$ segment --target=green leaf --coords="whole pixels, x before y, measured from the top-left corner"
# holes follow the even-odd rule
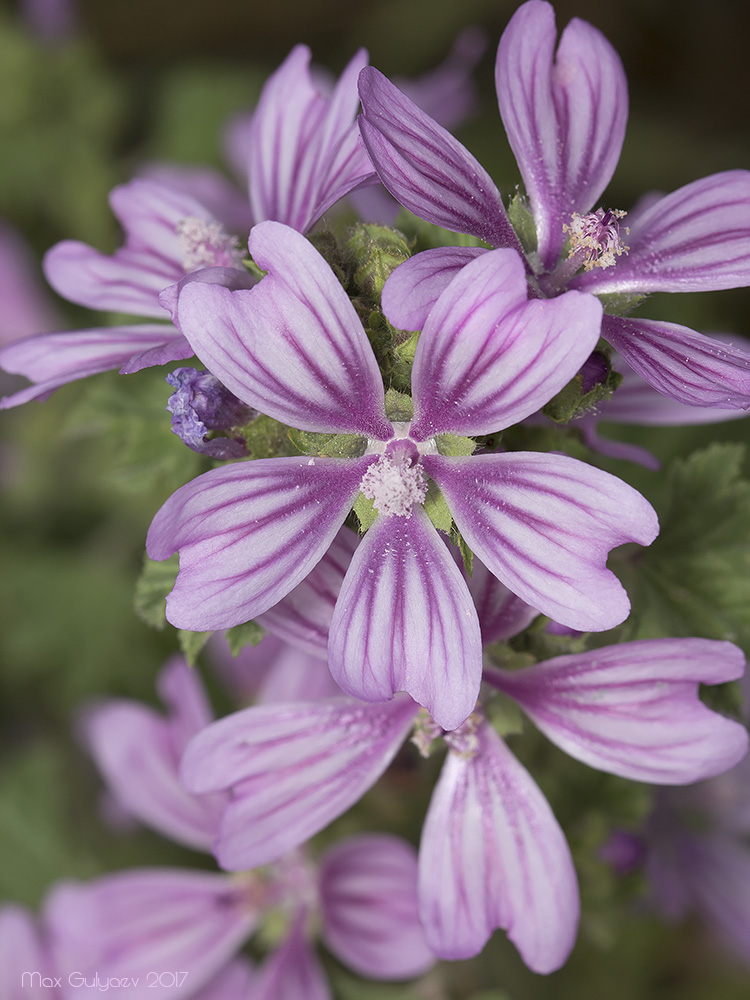
[[[290,428],[266,415],[260,415],[239,431],[245,440],[248,453],[252,459],[262,459],[276,457],[291,457],[297,455],[298,451],[290,439]]]
[[[195,666],[199,654],[212,634],[212,631],[202,632],[180,629],[178,632],[178,640],[183,654],[191,667]]]
[[[615,558],[634,606],[623,633],[628,639],[664,636],[694,636],[730,640],[750,648],[750,483],[739,475],[745,450],[741,445],[715,444],[671,465],[668,472],[666,497],[659,509],[661,533],[649,549],[626,547]]]
[[[259,644],[264,636],[264,628],[254,621],[249,622],[236,626],[225,631],[225,635],[231,654],[236,657],[243,648],[248,645],[254,646]]]
[[[179,558],[176,553],[167,560],[157,562],[144,555],[143,568],[135,586],[134,609],[138,617],[154,628],[162,629],[166,623],[166,598],[174,586],[179,566]]]

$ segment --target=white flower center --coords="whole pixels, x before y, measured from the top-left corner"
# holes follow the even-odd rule
[[[183,256],[182,265],[187,273],[206,267],[220,266],[233,267],[238,266],[242,259],[242,253],[234,236],[227,234],[220,222],[210,222],[194,217],[183,218],[177,225],[176,232]]]

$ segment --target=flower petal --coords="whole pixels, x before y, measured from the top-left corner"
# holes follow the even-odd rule
[[[269,632],[296,647],[327,661],[330,624],[343,579],[358,544],[357,535],[348,528],[342,527],[327,552],[306,578],[284,598],[273,607],[258,617],[257,621]]]
[[[249,621],[288,594],[313,568],[331,544],[353,501],[371,456],[362,459],[282,458],[255,460],[213,470],[188,483],[170,497],[155,516],[147,536],[147,550],[152,559],[162,560],[179,550],[180,569],[174,589],[167,599],[167,619],[178,627],[196,630],[221,629]]]
[[[567,753],[593,767],[636,780],[664,784],[681,784],[698,781],[726,771],[740,760],[747,750],[748,734],[744,727],[709,710],[698,698],[698,682],[714,684],[736,679],[743,674],[745,659],[740,649],[730,643],[695,638],[636,641],[555,658],[516,672],[492,671],[493,682],[514,698],[548,738]]]
[[[713,407],[723,410],[750,409],[750,353],[676,324],[639,319],[620,318],[605,316],[601,333],[617,350],[625,362],[653,388],[678,402],[692,406]]]
[[[63,241],[52,248],[45,256],[44,269],[48,281],[58,293],[69,300],[94,309],[159,318],[166,318],[158,302],[158,293],[184,276],[183,260],[185,253],[177,232],[178,224],[189,217],[212,223],[212,216],[201,203],[185,192],[151,180],[137,179],[113,189],[110,198],[111,207],[126,233],[125,245],[110,256],[77,241]]]
[[[242,870],[270,862],[313,836],[354,804],[385,770],[413,724],[418,707],[405,696],[387,703],[367,704],[345,697],[322,702],[256,706],[223,718],[200,733],[189,746],[182,761],[182,780],[194,793],[230,789],[234,795],[225,813],[215,851],[220,864],[231,870]]]
[[[363,111],[359,119],[360,132],[366,148],[383,184],[399,202],[419,217],[455,232],[471,234],[497,247],[512,247],[520,251],[520,245],[505,212],[500,193],[487,173],[467,149],[373,67],[366,67],[359,76],[359,88]]]
[[[564,625],[584,631],[609,629],[624,620],[630,608],[626,593],[614,575],[605,566],[610,549],[627,541],[650,544],[658,532],[658,522],[652,507],[637,491],[612,475],[563,455],[518,452],[454,458],[432,455],[423,456],[423,467],[444,492],[457,526],[471,549],[508,588],[531,606]]]
[[[233,960],[197,994],[192,995],[192,1000],[247,1000],[251,995],[250,990],[255,978],[255,971],[249,960],[242,957]]]
[[[332,1000],[332,995],[323,969],[305,932],[305,912],[295,918],[288,936],[268,957],[258,971],[251,994],[247,994],[248,1000],[319,1000]]]
[[[417,896],[417,855],[413,847],[401,838],[385,834],[366,834],[348,838],[327,851],[321,860],[320,889],[324,942],[337,958],[360,975],[378,980],[405,979],[421,975],[435,963],[436,957],[427,946],[418,913]]]
[[[212,715],[196,673],[180,658],[174,658],[159,675],[160,691],[170,710],[169,718],[165,718],[146,705],[124,699],[110,699],[85,711],[82,722],[87,746],[118,804],[146,825],[181,843],[199,850],[209,850],[216,834],[220,816],[226,803],[223,796],[193,796],[184,789],[178,777],[179,760],[189,739],[212,721]]]
[[[352,432],[386,440],[392,433],[385,416],[383,382],[372,350],[350,299],[324,259],[303,236],[277,222],[265,222],[252,229],[249,249],[257,265],[270,272],[253,289],[233,291],[197,280],[181,286],[174,320],[205,365],[236,396],[259,411],[295,427],[311,431]]]
[[[429,313],[443,291],[463,268],[477,257],[487,252],[484,248],[464,247],[442,247],[423,251],[399,265],[387,279],[383,288],[381,301],[383,310],[390,323],[401,330],[422,330]]]
[[[151,365],[192,357],[192,349],[182,335],[168,323],[104,328],[45,334],[24,338],[6,346],[0,353],[0,366],[10,372],[23,375],[33,381],[33,385],[18,391],[0,401],[0,408],[8,408],[35,399],[44,398],[56,389],[75,380],[116,368],[129,373]]]
[[[646,293],[654,291],[685,292],[744,287],[750,284],[750,171],[734,170],[709,176],[685,186],[658,200],[634,218],[628,235],[629,253],[620,257],[615,267],[584,272],[571,285],[597,293]]]
[[[45,916],[57,954],[57,966],[67,972],[79,971],[81,980],[69,995],[89,998],[102,995],[99,985],[93,985],[96,975],[105,982],[109,978],[128,979],[128,995],[136,1000],[191,995],[218,973],[257,925],[257,915],[250,906],[250,895],[241,883],[226,875],[179,869],[143,868],[110,874],[87,883],[58,883],[46,901]],[[148,971],[187,971],[182,990],[168,974],[152,982]]]
[[[415,353],[412,377],[415,417],[409,434],[418,441],[446,432],[467,435],[490,434],[519,422],[544,405],[577,373],[598,342],[602,311],[600,303],[593,297],[567,293],[555,299],[529,301],[523,262],[513,250],[490,250],[467,265],[444,290],[427,319]]]
[[[441,727],[454,730],[473,712],[481,683],[481,635],[473,603],[458,568],[421,507],[415,506],[411,516],[380,515],[355,552],[350,569],[344,580],[331,625],[329,645],[329,667],[334,678],[343,690],[366,701],[382,701],[403,690],[426,708]]]
[[[465,574],[466,583],[476,607],[480,625],[483,645],[506,640],[523,631],[540,613],[528,605],[504,586],[487,568],[480,560],[474,559],[471,577]]]
[[[28,911],[20,906],[5,904],[0,909],[0,996],[5,1000],[43,1000],[50,997],[59,999],[62,994],[53,984],[52,966],[48,950],[42,943],[42,938],[36,921]]]
[[[450,751],[434,793],[423,829],[419,858],[420,910],[429,946],[444,959],[464,959],[479,953],[496,927],[505,929],[530,969],[546,974],[562,966],[573,946],[579,917],[579,901],[575,871],[566,841],[548,803],[530,776],[488,724],[479,728],[479,754],[468,759]]]
[[[358,141],[355,119],[358,102],[356,83],[358,74],[367,61],[367,53],[361,49],[348,64],[329,98],[324,97],[312,83],[309,66],[311,53],[307,46],[297,45],[265,85],[253,116],[249,134],[250,199],[256,221],[276,220],[302,233],[307,232],[329,207],[354,188],[373,177],[373,168]]]
[[[573,212],[586,213],[594,206],[610,180],[619,157],[625,131],[628,110],[627,81],[619,56],[600,32],[586,22],[574,18],[564,30],[555,56],[556,28],[554,10],[549,4],[531,0],[516,11],[504,32],[498,48],[495,77],[500,112],[528,194],[537,225],[538,251],[547,270],[555,265],[563,245],[563,227]]]

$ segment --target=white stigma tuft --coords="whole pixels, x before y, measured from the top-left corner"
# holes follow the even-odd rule
[[[420,464],[411,465],[407,462],[394,463],[390,455],[384,454],[368,468],[361,481],[360,489],[364,496],[372,500],[376,509],[382,514],[410,517],[414,503],[424,504],[427,486]]]
[[[235,237],[227,234],[219,222],[210,222],[194,217],[183,218],[177,225],[176,232],[183,256],[182,265],[187,273],[203,268],[216,266],[235,267],[239,265],[242,259],[242,253]]]

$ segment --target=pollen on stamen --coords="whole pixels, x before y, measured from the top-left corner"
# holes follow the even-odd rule
[[[360,485],[360,489],[364,496],[373,501],[375,507],[381,514],[411,517],[414,503],[423,504],[427,490],[427,484],[420,465],[403,462],[394,463],[389,455],[384,454],[366,470]]]
[[[565,224],[562,229],[569,234],[569,248],[568,259],[579,258],[586,272],[596,268],[604,269],[614,266],[619,256],[628,252],[630,247],[621,240],[619,222],[627,213],[621,210],[600,210],[584,215],[573,213],[570,224]],[[624,233],[629,235],[629,228],[624,227]]]
[[[186,272],[189,273],[200,268],[217,266],[234,267],[238,266],[242,259],[242,252],[235,237],[227,233],[219,222],[214,221],[210,222],[196,217],[188,217],[181,220],[176,227],[176,233],[183,256],[182,264]]]

